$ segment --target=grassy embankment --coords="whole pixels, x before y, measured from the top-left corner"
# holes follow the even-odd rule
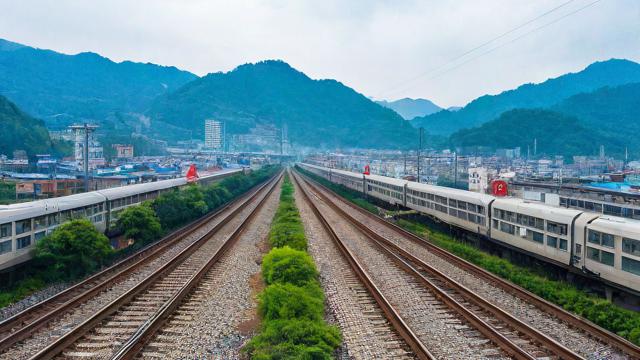
[[[324,295],[318,279],[318,272],[312,259],[307,253],[307,243],[302,222],[295,203],[293,186],[288,176],[284,178],[280,199],[280,203],[274,218],[269,235],[269,240],[272,250],[263,258],[262,275],[267,286],[259,296],[259,313],[262,320],[259,333],[243,349],[253,359],[332,359],[334,351],[341,344],[341,335],[337,327],[328,325],[324,320]]]
[[[596,297],[585,292],[566,282],[550,279],[534,272],[530,269],[516,265],[505,259],[484,252],[474,246],[459,242],[447,234],[431,229],[422,223],[401,219],[396,223],[407,230],[448,251],[468,261],[485,269],[498,276],[522,287],[541,297],[593,322],[604,328],[621,336],[640,346],[640,314],[620,307],[604,299]],[[301,171],[355,204],[373,213],[378,214],[377,208],[366,201],[361,194],[338,184],[334,184],[305,170],[297,168]]]

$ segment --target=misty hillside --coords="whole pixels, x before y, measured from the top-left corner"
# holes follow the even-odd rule
[[[380,101],[376,101],[378,104],[391,109],[401,115],[404,119],[409,120],[417,117],[429,115],[442,110],[442,108],[427,99],[418,99],[405,98],[394,101],[388,101],[384,100]]]
[[[202,136],[204,129],[203,125],[206,117],[225,121],[228,133],[244,133],[257,124],[275,124],[278,128],[286,124],[291,142],[300,146],[312,146],[329,148],[350,147],[379,148],[394,148],[406,146],[406,138],[415,138],[416,130],[398,114],[377,104],[336,80],[313,80],[281,61],[274,60],[239,66],[231,72],[209,74],[157,99],[148,113],[154,127],[172,129],[171,134],[165,131],[158,136],[184,136],[180,131],[193,131],[193,136]]]

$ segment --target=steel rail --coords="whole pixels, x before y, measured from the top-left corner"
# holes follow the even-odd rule
[[[175,311],[209,271],[226,253],[237,241],[249,224],[255,217],[275,188],[275,184],[268,192],[258,205],[251,213],[234,231],[220,248],[211,257],[178,291],[172,298],[168,301],[148,320],[141,326],[133,336],[129,339],[111,359],[134,359],[144,347],[164,325]]]
[[[250,198],[256,194],[270,182],[266,181],[261,184],[255,186],[248,192],[212,213],[201,218],[174,231],[160,240],[139,250],[107,268],[58,293],[53,296],[43,300],[0,322],[0,334],[8,334],[0,340],[0,352],[4,351],[17,342],[25,339],[57,317],[83,302],[89,299],[135,269],[151,261],[159,256],[165,251],[229,209]]]
[[[410,232],[387,220],[373,214],[344,199],[333,191],[310,177],[303,175],[308,180],[328,193],[332,195],[351,208],[378,223],[390,229],[403,237],[408,239],[461,268],[478,276],[488,281],[507,292],[514,295],[565,322],[573,327],[577,328],[619,350],[631,357],[640,359],[640,347],[578,315],[571,313],[531,292],[498,276],[443,249],[423,238]]]
[[[313,202],[310,196],[300,183],[294,174],[293,178],[310,207],[353,270],[379,306],[387,319],[420,360],[433,360],[435,358],[426,347],[382,293],[365,270],[352,253],[342,242],[332,227]]]
[[[544,334],[491,303],[443,273],[413,255],[390,240],[376,232],[343,210],[316,187],[310,185],[329,206],[363,233],[405,270],[415,276],[418,280],[437,294],[440,299],[459,313],[482,333],[501,347],[507,353],[519,359],[536,359],[531,354],[516,344],[457,301],[437,285],[420,273],[418,269],[402,258],[403,257],[437,278],[459,293],[468,301],[490,313],[495,317],[514,329],[521,332],[541,344],[547,349],[564,359],[582,359],[582,357]]]
[[[88,332],[94,328],[103,320],[114,313],[120,308],[134,299],[139,294],[149,287],[163,276],[167,274],[177,267],[196,251],[220,229],[246,208],[251,201],[258,197],[259,192],[257,192],[235,209],[205,234],[204,234],[191,244],[173,257],[166,263],[132,288],[105,306],[95,314],[59,338],[31,357],[31,359],[50,359],[59,354],[74,343]],[[280,172],[279,176],[274,177],[266,184],[260,188],[261,190],[270,185],[269,193],[271,192],[279,180],[282,175]],[[259,206],[266,197],[266,195],[258,205]]]

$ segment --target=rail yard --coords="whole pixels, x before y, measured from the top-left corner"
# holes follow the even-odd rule
[[[517,286],[500,278],[353,204],[301,172],[291,169],[286,171],[294,186],[295,201],[308,241],[308,250],[316,265],[324,296],[326,320],[337,326],[342,334],[342,344],[334,356],[345,359],[640,359],[640,347]],[[240,359],[250,357],[241,349],[260,327],[259,290],[263,286],[260,277],[260,260],[269,247],[267,240],[283,177],[282,172],[219,209],[147,246],[109,267],[30,307],[5,312],[0,324],[0,359],[68,359],[197,358]]]

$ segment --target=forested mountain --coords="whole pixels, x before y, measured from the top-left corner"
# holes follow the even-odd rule
[[[375,103],[359,93],[335,80],[313,80],[281,61],[266,61],[243,65],[227,73],[213,73],[191,82],[179,89],[157,99],[148,114],[154,129],[165,129],[157,135],[184,136],[185,131],[192,131],[193,137],[201,137],[204,131],[204,119],[211,118],[225,121],[227,133],[244,133],[257,124],[273,124],[279,128],[286,124],[290,141],[300,146],[310,146],[330,148],[343,147],[392,148],[408,146],[407,139],[415,138],[416,130],[398,114]]]
[[[450,140],[451,144],[456,147],[480,147],[492,149],[521,147],[521,151],[526,152],[527,146],[533,151],[534,140],[537,140],[537,147],[538,155],[563,155],[569,159],[574,155],[597,155],[600,145],[604,145],[608,153],[614,153],[621,154],[624,150],[624,146],[615,138],[596,129],[586,127],[578,118],[553,111],[540,109],[516,109],[505,112],[496,119],[485,123],[478,127],[461,130],[451,135]]]
[[[388,101],[384,100],[380,101],[376,101],[378,104],[391,109],[401,115],[404,119],[409,120],[418,117],[429,115],[442,110],[442,108],[427,99],[418,99],[405,98],[394,101]]]
[[[50,126],[64,126],[74,121],[111,122],[122,121],[122,114],[131,113],[144,113],[154,98],[173,90],[198,77],[196,75],[175,68],[127,61],[117,63],[94,53],[82,53],[75,55],[67,55],[48,50],[38,49],[0,39],[0,93],[13,101],[25,111],[45,121]]]
[[[483,96],[473,101],[460,110],[455,112],[445,110],[428,116],[414,119],[410,122],[416,127],[422,126],[429,132],[435,134],[450,134],[460,129],[474,127],[496,118],[506,111],[517,108],[539,108],[552,106],[576,94],[593,91],[605,86],[616,86],[640,81],[640,64],[626,60],[611,59],[607,61],[599,62],[592,64],[580,72],[567,74],[538,84],[525,84],[513,90],[507,91],[497,95],[489,95]]]
[[[52,151],[52,143],[47,130],[42,121],[34,118],[23,112],[13,103],[3,96],[0,95],[0,133],[2,137],[2,141],[0,141],[0,154],[6,155],[11,158],[14,150],[25,150],[30,157],[34,157],[37,154],[45,154]]]

